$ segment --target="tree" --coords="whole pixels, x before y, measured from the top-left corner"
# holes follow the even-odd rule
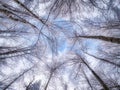
[[[119,0],[0,0],[0,62],[0,89],[3,90],[63,90],[100,90],[106,90],[119,89],[120,87],[119,77],[120,63],[120,52],[119,54],[120,46],[120,15]]]

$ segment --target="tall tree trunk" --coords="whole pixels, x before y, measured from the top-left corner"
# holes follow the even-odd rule
[[[32,67],[26,70],[17,77],[11,81],[8,85],[3,88],[3,90],[6,90],[15,82],[26,73],[30,71],[34,66],[32,66]]]
[[[107,86],[103,80],[98,76],[100,75],[96,75],[98,74],[85,62],[83,58],[80,57],[82,61],[88,68],[92,73],[99,82],[104,89],[105,90],[109,90],[108,86]]]
[[[87,76],[85,72],[84,71],[83,69],[82,72],[84,74],[85,78],[91,89],[92,90],[93,90],[93,88],[90,82],[90,81]]]
[[[37,19],[42,23],[45,25],[47,24],[39,17],[35,14],[22,3],[18,0],[14,0],[14,1],[26,10],[33,16]]]
[[[75,37],[85,38],[92,39],[97,39],[109,42],[114,43],[120,44],[120,38],[111,37],[103,36],[83,36],[79,35]]]
[[[46,86],[45,84],[45,89],[43,90],[47,90],[49,84],[53,74],[53,72],[51,72],[48,80]]]

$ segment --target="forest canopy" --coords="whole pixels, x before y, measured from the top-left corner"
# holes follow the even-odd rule
[[[120,90],[120,0],[0,0],[0,90]]]

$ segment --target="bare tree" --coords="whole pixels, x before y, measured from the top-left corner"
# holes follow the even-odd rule
[[[70,88],[76,90],[100,90],[98,89],[106,90],[119,89],[120,87],[119,77],[120,73],[120,45],[120,13],[119,0],[0,0],[0,62],[0,90],[9,90],[19,88],[16,90],[54,90],[58,89],[69,90]],[[34,77],[33,81],[31,79]]]

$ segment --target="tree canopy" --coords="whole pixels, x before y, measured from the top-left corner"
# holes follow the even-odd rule
[[[119,90],[120,88],[120,4],[120,0],[0,0],[0,90]]]

